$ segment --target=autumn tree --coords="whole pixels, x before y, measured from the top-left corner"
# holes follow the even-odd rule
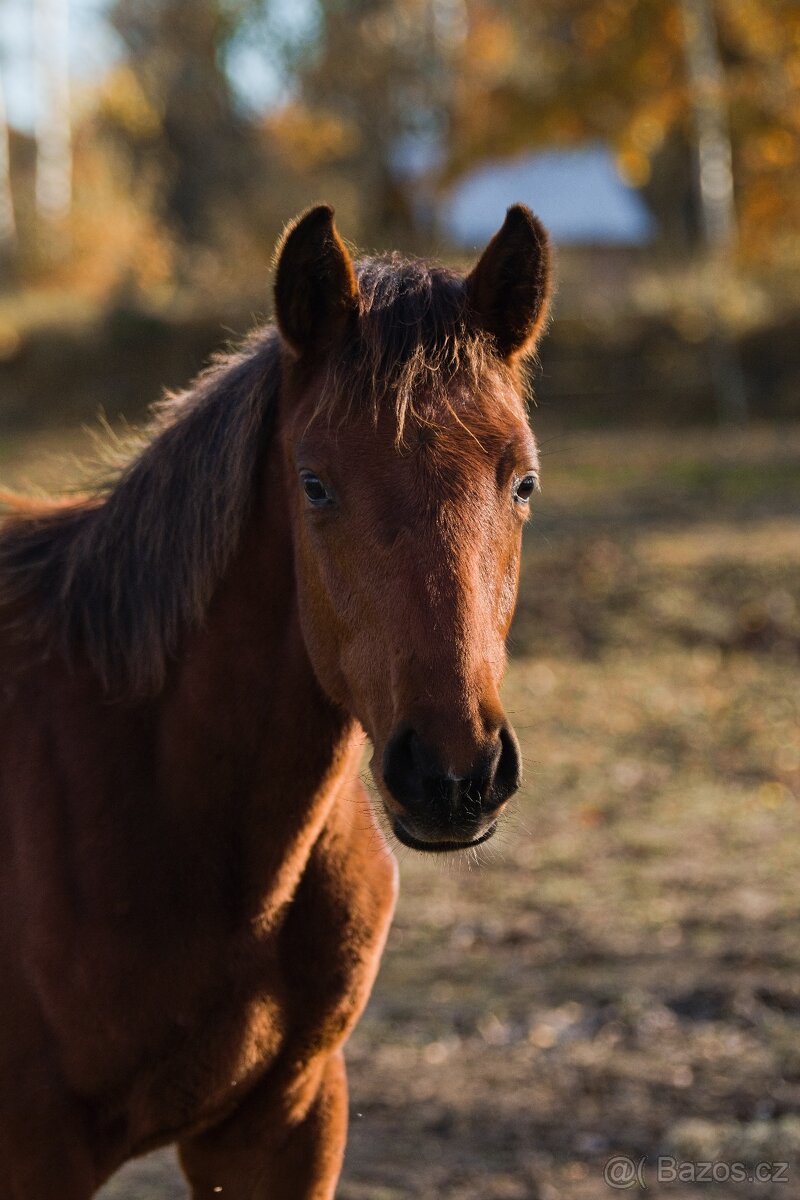
[[[257,153],[251,125],[237,109],[230,82],[223,66],[225,50],[237,30],[241,7],[216,0],[115,0],[110,17],[125,46],[128,64],[140,94],[137,106],[146,108],[149,118],[135,127],[120,126],[119,130],[135,160],[147,171],[159,173],[158,189],[166,218],[180,240],[190,244],[212,240],[219,222],[232,219],[252,192],[255,181]]]
[[[656,215],[665,241],[672,245],[696,245],[703,231],[692,157],[697,136],[697,96],[691,69],[691,47],[687,42],[687,6],[683,0],[506,0],[505,4],[466,0],[468,30],[461,46],[452,103],[450,172],[458,173],[475,161],[546,145],[571,145],[597,138],[613,146],[621,175],[644,194]],[[794,0],[702,0],[711,18],[719,55],[721,98],[733,146],[732,162],[744,254],[777,259],[798,251],[796,234],[800,204],[800,9]]]

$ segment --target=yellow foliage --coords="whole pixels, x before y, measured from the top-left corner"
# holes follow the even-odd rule
[[[626,182],[635,187],[642,187],[648,182],[651,176],[650,160],[646,154],[632,146],[628,146],[618,151],[616,158],[616,164],[621,175]]]
[[[99,97],[98,109],[101,115],[135,139],[143,139],[154,136],[160,130],[160,116],[145,94],[133,70],[128,65],[121,65],[110,72],[104,80]]]
[[[600,5],[589,6],[574,18],[573,29],[579,41],[588,53],[599,52],[614,39],[624,35],[625,23],[628,19],[634,0],[605,0]]]
[[[467,44],[465,48],[465,67],[464,78],[466,82],[477,77],[492,79],[505,74],[513,66],[518,50],[513,27],[505,15],[486,9],[478,12],[469,31]]]
[[[653,168],[655,158],[672,138],[677,146],[695,137],[696,111],[687,62],[685,11],[682,0],[505,0],[502,6],[484,0],[465,0],[469,28],[454,71],[456,78],[450,171],[459,171],[484,158],[523,152],[530,148],[600,139],[612,146],[621,176],[635,187],[650,186],[650,198],[663,206],[670,203],[668,180]],[[741,248],[750,256],[772,257],[770,245],[795,248],[800,223],[800,5],[796,0],[707,0],[720,49],[723,111],[730,123]],[[669,161],[689,162],[686,152]]]
[[[771,167],[787,167],[797,162],[799,146],[798,137],[785,129],[775,129],[765,132],[758,140],[758,146],[760,158],[764,165]]]
[[[68,255],[50,274],[50,282],[59,282],[78,294],[93,300],[106,301],[122,282],[147,292],[169,283],[173,270],[173,248],[168,234],[155,217],[151,191],[142,180],[132,181],[126,164],[95,135],[91,126],[79,132],[75,150],[75,193],[69,228],[70,242]]]
[[[281,157],[291,169],[300,173],[306,173],[341,159],[358,149],[359,135],[357,127],[336,114],[317,109],[312,109],[298,103],[292,103],[269,115],[265,123],[266,130],[273,144]]]

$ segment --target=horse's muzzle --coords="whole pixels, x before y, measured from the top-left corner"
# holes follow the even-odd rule
[[[477,845],[489,838],[496,828],[498,810],[519,787],[521,774],[520,756],[516,739],[509,725],[503,724],[491,745],[480,752],[469,772],[459,775],[445,768],[440,753],[424,741],[413,727],[406,725],[395,731],[385,748],[382,764],[383,783],[392,801],[390,808],[395,833],[399,840],[412,848],[427,851],[457,850]]]

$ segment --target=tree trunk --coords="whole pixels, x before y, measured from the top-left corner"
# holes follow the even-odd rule
[[[11,182],[10,145],[9,131],[6,118],[2,74],[0,71],[0,257],[4,258],[11,254],[15,240],[15,220]]]
[[[37,152],[36,185],[35,189],[37,213],[44,223],[56,226],[68,216],[71,204],[72,169],[68,44],[69,22],[69,0],[36,0],[35,17],[35,44],[39,89],[39,110],[36,130]]]
[[[747,418],[747,402],[744,378],[735,341],[722,313],[719,299],[723,291],[733,285],[731,254],[736,235],[736,215],[733,190],[732,147],[725,94],[724,70],[719,50],[713,0],[682,0],[685,54],[696,136],[696,177],[702,227],[708,262],[708,303],[713,325],[709,342],[710,364],[720,419],[725,422],[741,422]]]

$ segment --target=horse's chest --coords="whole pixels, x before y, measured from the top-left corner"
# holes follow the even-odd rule
[[[202,1004],[178,1014],[162,1052],[136,1088],[129,1110],[131,1141],[139,1148],[164,1136],[179,1137],[215,1122],[238,1105],[252,1086],[274,1073],[276,1089],[304,1070],[312,1058],[327,1055],[346,1037],[363,1007],[373,979],[388,916],[362,923],[363,906],[321,904],[310,921],[301,904],[293,905],[281,931],[237,959],[219,974],[226,982]],[[214,951],[224,962],[224,949]]]
[[[179,1140],[223,1118],[240,1104],[256,1084],[279,1091],[305,1072],[313,1059],[329,1055],[348,1035],[365,1003],[375,974],[394,902],[395,876],[393,862],[370,829],[353,825],[352,834],[326,833],[311,852],[288,903],[280,905],[268,891],[261,918],[254,920],[254,909],[240,906],[233,922],[231,908],[201,895],[202,912],[174,897],[160,922],[141,922],[123,937],[118,919],[83,941],[87,955],[85,969],[64,971],[59,960],[49,964],[43,987],[57,1004],[50,1020],[62,1049],[62,1066],[75,1092],[91,1098],[100,1126],[96,1134],[114,1144],[113,1154],[129,1155],[166,1141]],[[102,961],[103,973],[89,968]]]
[[[286,1046],[290,1033],[286,1002],[274,984],[269,989],[224,1001],[178,1024],[160,1058],[137,1084],[129,1106],[130,1139],[136,1144],[143,1144],[166,1135],[173,1137],[193,1131],[214,1120],[236,1105],[251,1086],[268,1072]]]

